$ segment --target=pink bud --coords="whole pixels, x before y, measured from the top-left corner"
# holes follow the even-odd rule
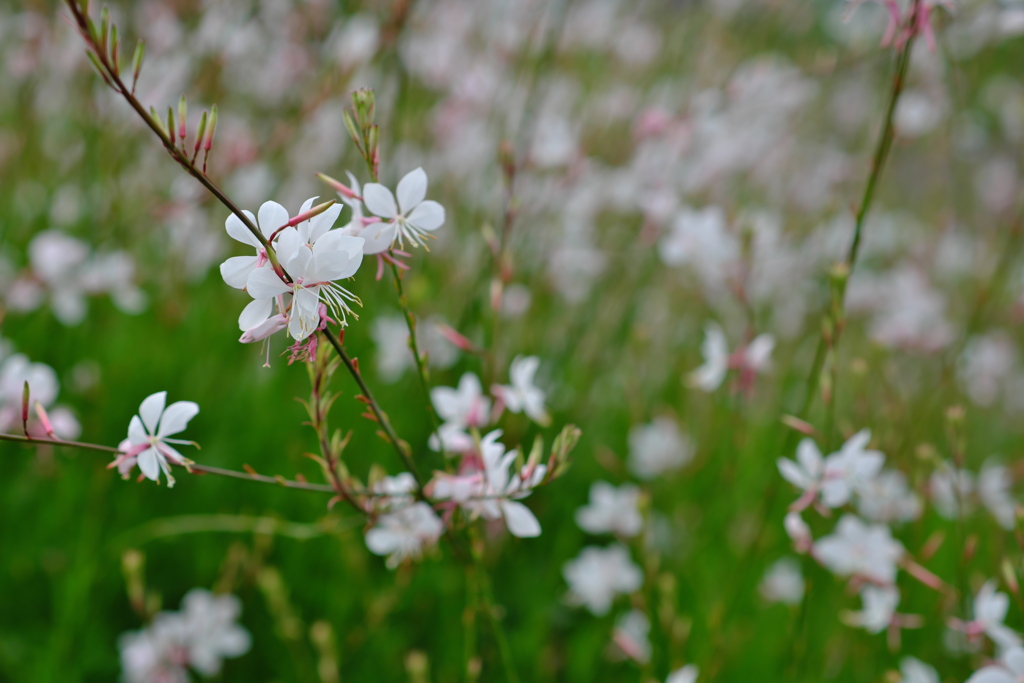
[[[443,324],[438,324],[437,328],[444,337],[451,343],[462,351],[472,352],[475,348],[470,340],[450,326]]]
[[[50,439],[57,440],[48,416],[43,406],[37,401],[35,404],[35,411],[43,427],[45,432]]]
[[[321,214],[336,203],[333,199],[313,207],[289,220],[285,227],[293,227],[314,217]]]
[[[326,184],[342,196],[351,199],[362,199],[352,189],[335,179],[322,173],[318,173],[317,177]]]

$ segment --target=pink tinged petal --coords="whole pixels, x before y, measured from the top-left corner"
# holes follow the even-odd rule
[[[141,472],[150,480],[157,481],[159,476],[160,468],[158,460],[158,454],[155,448],[151,447],[143,451],[137,458],[137,463]]]
[[[148,441],[148,436],[140,418],[136,415],[131,418],[128,429],[128,441],[131,446],[137,446]]]
[[[290,217],[286,209],[281,205],[276,202],[268,201],[261,206],[258,213],[259,222],[259,226],[264,236],[268,238],[278,229],[286,225],[289,221]]]
[[[415,208],[407,218],[407,222],[423,230],[432,231],[440,227],[445,221],[445,210],[443,206],[435,201],[430,200],[421,203]]]
[[[250,329],[246,330],[239,340],[242,343],[251,343],[262,340],[272,335],[288,326],[288,317],[282,314],[278,314],[269,318],[259,325]]]
[[[391,219],[399,215],[394,196],[389,189],[378,183],[369,183],[364,187],[363,192],[364,203],[367,209],[373,214],[384,218]]]
[[[162,465],[164,470],[170,478],[170,468],[167,464],[168,460],[178,465],[183,465],[188,461],[183,455],[170,445],[162,442],[156,447],[163,457]]]
[[[240,330],[247,331],[252,329],[265,322],[271,315],[273,308],[273,300],[268,298],[266,299],[257,299],[251,302],[244,308],[239,317],[238,322]]]
[[[416,207],[425,199],[428,181],[427,176],[422,168],[417,168],[404,176],[399,183],[397,187],[397,198],[400,211],[405,214]]]
[[[161,419],[157,436],[164,437],[179,433],[185,429],[188,423],[199,411],[199,407],[195,402],[187,401],[179,401],[172,404],[166,408]]]
[[[533,538],[539,536],[541,532],[540,524],[532,512],[522,503],[511,501],[501,501],[501,509],[510,534],[520,538]]]
[[[155,435],[160,418],[166,404],[166,391],[162,391],[153,394],[144,399],[140,406],[139,415],[149,435]]]
[[[225,222],[225,227],[228,235],[237,241],[258,248],[261,246],[259,241],[255,236],[235,214],[230,214]],[[254,223],[256,222],[255,218],[251,212],[247,211],[242,212]]]
[[[281,280],[271,267],[255,269],[250,275],[247,281],[246,289],[250,296],[256,299],[271,299],[278,295],[291,291],[292,287]]]
[[[239,289],[245,289],[247,279],[251,272],[255,269],[257,261],[256,257],[252,256],[237,256],[228,259],[220,265],[220,273],[225,283],[234,288]]]

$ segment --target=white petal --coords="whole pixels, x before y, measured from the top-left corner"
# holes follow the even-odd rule
[[[377,183],[368,183],[363,190],[363,197],[366,208],[375,215],[389,219],[396,217],[398,212],[394,196],[389,189],[382,185]]]
[[[414,225],[423,230],[430,231],[435,230],[443,225],[445,218],[445,210],[443,206],[435,201],[430,200],[421,203],[415,208],[407,218],[408,223]]]
[[[188,423],[199,411],[199,407],[195,402],[187,401],[177,401],[166,408],[161,419],[157,436],[164,437],[179,433],[185,429]]]
[[[784,458],[777,459],[777,467],[782,477],[795,486],[803,490],[808,488],[810,484],[801,468],[792,461]]]
[[[316,260],[311,277],[317,282],[335,281],[353,276],[359,269],[363,256],[363,239],[356,237],[345,237],[344,239],[352,241],[344,243],[341,248],[325,253],[321,253],[316,256]]]
[[[540,524],[532,512],[522,503],[511,501],[501,501],[501,506],[504,518],[509,531],[512,535],[522,538],[531,538],[539,536],[541,532]]]
[[[229,236],[238,241],[260,249],[260,242],[245,225],[235,214],[230,214],[225,222],[225,227]],[[256,220],[252,213],[248,211],[242,211],[254,224]]]
[[[238,322],[240,330],[245,331],[252,329],[266,321],[270,317],[273,307],[273,300],[268,298],[266,299],[257,299],[251,302],[244,308],[239,317]]]
[[[427,188],[427,176],[422,168],[417,168],[404,176],[399,183],[397,187],[397,198],[400,211],[405,214],[416,207],[425,199]]]
[[[244,289],[249,275],[255,268],[257,261],[256,257],[252,256],[238,256],[229,258],[220,265],[220,273],[225,283],[234,288],[239,289]]]
[[[139,445],[148,441],[148,436],[141,420],[137,415],[131,417],[128,429],[128,440],[131,446]]]
[[[246,289],[250,296],[256,299],[270,299],[280,294],[291,291],[292,287],[283,282],[270,267],[266,267],[255,269],[250,275],[246,285]]]
[[[166,403],[166,391],[162,391],[153,394],[144,399],[140,406],[139,415],[149,434],[155,435],[158,424]]]
[[[294,255],[299,248],[305,243],[296,228],[287,228],[278,235],[275,246],[280,262],[287,263]]]
[[[315,243],[333,227],[337,221],[344,205],[337,203],[309,221],[309,243]]]
[[[312,250],[307,245],[302,245],[296,251],[292,258],[285,264],[285,268],[292,278],[301,278],[306,279],[309,275],[309,267],[313,258]]]
[[[138,454],[137,463],[141,472],[150,480],[157,481],[159,476],[160,468],[158,461],[158,454],[155,448],[151,447]]]
[[[274,232],[288,223],[290,219],[288,212],[280,203],[269,201],[261,205],[258,214],[260,228],[265,237],[269,238]]]

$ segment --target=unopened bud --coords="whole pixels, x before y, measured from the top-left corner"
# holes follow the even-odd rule
[[[35,411],[45,432],[50,439],[56,440],[56,436],[46,411],[42,404],[37,401],[35,404]]]
[[[461,350],[467,352],[475,353],[479,351],[472,343],[469,339],[451,327],[445,324],[438,324],[436,327],[445,339]]]
[[[1006,582],[1008,589],[1016,596],[1019,592],[1019,584],[1014,570],[1008,558],[1003,558],[1001,567],[1004,579]]]
[[[23,426],[23,430],[26,437],[29,436],[27,425],[29,413],[29,409],[30,389],[28,381],[26,380],[23,387],[22,402],[22,409],[21,414]]]
[[[110,55],[111,66],[114,74],[116,75],[120,75],[119,60],[119,42],[117,29],[117,25],[112,25],[110,31],[111,31],[110,42],[111,42]]]
[[[145,54],[145,45],[144,41],[140,39],[137,44],[137,46],[133,56],[132,67],[133,75],[132,90],[133,94],[137,83],[141,70]]]
[[[811,424],[801,419],[791,415],[784,415],[779,419],[783,424],[801,433],[811,437],[816,436],[816,430]]]
[[[184,94],[182,94],[179,100],[178,107],[179,130],[178,131],[183,144],[187,134],[187,102]]]
[[[109,10],[108,7],[104,6],[101,11],[100,32],[100,47],[104,56],[108,56],[108,44],[110,28]]]
[[[339,181],[323,173],[318,173],[317,177],[340,195],[350,199],[357,199],[359,198],[353,190]]]
[[[337,202],[334,200],[329,200],[310,209],[290,219],[286,226],[289,227],[294,227],[301,223],[306,221],[324,212]]]
[[[218,117],[218,109],[216,103],[212,107],[208,127],[208,131],[204,146],[205,151],[208,152],[211,150],[217,125]]]
[[[175,145],[177,138],[177,129],[175,124],[173,108],[174,107],[168,106],[167,123],[167,129],[169,133],[170,142],[172,147]]]

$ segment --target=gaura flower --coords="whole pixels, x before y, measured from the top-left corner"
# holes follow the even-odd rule
[[[169,487],[173,487],[175,480],[171,473],[171,464],[188,467],[193,462],[186,458],[169,444],[191,444],[191,441],[168,438],[184,430],[189,422],[199,411],[199,405],[190,401],[178,401],[166,407],[166,390],[149,395],[141,404],[138,415],[133,416],[129,424],[127,440],[121,444],[122,453],[107,467],[117,467],[125,478],[136,463],[143,475],[150,480],[158,481],[160,472],[164,473]]]

